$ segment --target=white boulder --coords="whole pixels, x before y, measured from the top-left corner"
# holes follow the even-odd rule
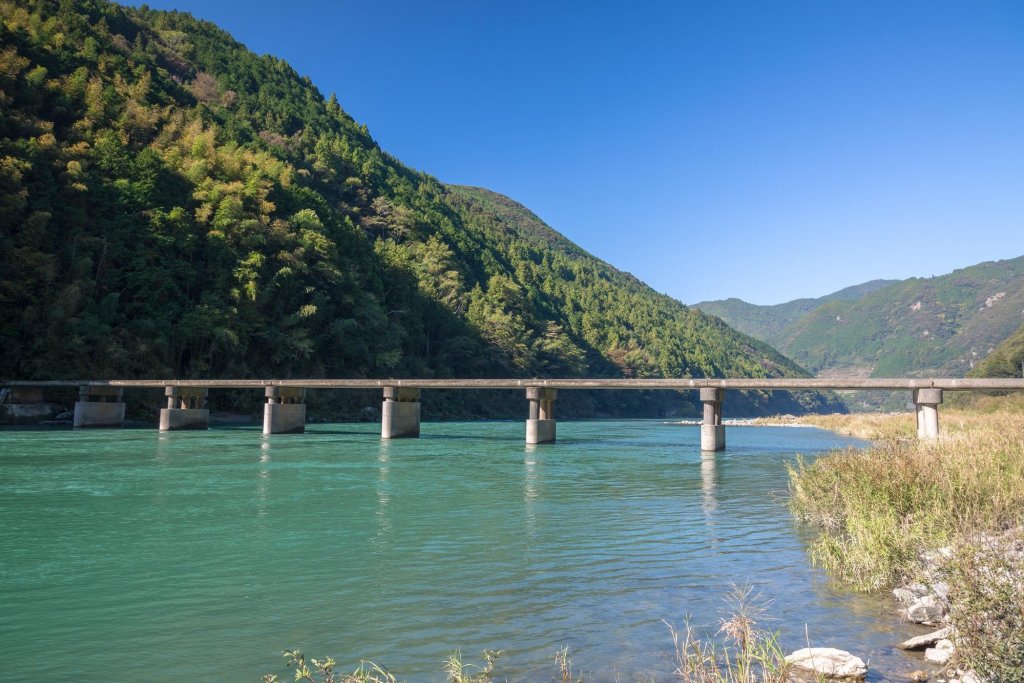
[[[827,678],[850,679],[860,680],[866,676],[867,668],[861,659],[845,651],[833,648],[803,648],[792,653],[785,658],[786,663],[797,669],[808,671]]]
[[[953,642],[947,639],[942,639],[935,643],[934,647],[926,649],[924,655],[925,660],[931,663],[938,664],[945,664],[952,656],[954,649]]]

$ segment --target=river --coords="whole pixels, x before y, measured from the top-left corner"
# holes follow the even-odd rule
[[[457,649],[471,662],[486,648],[505,650],[496,671],[499,680],[550,680],[555,649],[564,645],[589,681],[669,678],[672,643],[665,621],[716,630],[731,585],[749,583],[773,603],[766,626],[780,628],[787,651],[811,644],[849,649],[871,663],[875,681],[917,668],[914,660],[890,646],[913,628],[897,624],[886,596],[859,596],[838,588],[807,561],[809,533],[785,509],[786,462],[856,442],[823,431],[777,427],[729,427],[727,452],[701,456],[698,429],[653,421],[562,421],[556,445],[524,446],[522,422],[425,423],[421,439],[382,442],[375,424],[310,425],[306,434],[263,437],[257,427],[218,428],[205,432],[158,433],[155,429],[95,430],[6,430],[0,433],[0,646],[7,680],[258,681],[264,672],[285,673],[280,650],[298,647],[313,656],[331,655],[349,669],[365,658],[381,663],[407,682],[444,680],[441,660]]]

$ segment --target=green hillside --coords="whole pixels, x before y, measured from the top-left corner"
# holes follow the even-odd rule
[[[757,306],[736,300],[700,303],[700,309],[719,316],[736,328],[763,339],[815,373],[828,372],[874,376],[964,375],[1024,322],[1024,256],[1013,259],[979,264],[937,277],[892,281],[876,281],[844,290],[819,300],[802,299],[776,306]]]
[[[894,280],[874,280],[862,284],[849,287],[819,298],[802,298],[775,305],[755,305],[736,298],[696,303],[694,307],[720,318],[739,331],[775,346],[787,328],[796,323],[804,316],[821,306],[832,301],[856,300],[873,291],[898,282]]]
[[[972,377],[998,377],[1017,378],[1024,377],[1024,324],[975,365],[968,375]]]
[[[725,376],[733,372],[738,376],[795,376],[803,370],[765,344],[737,333],[717,319],[684,306],[672,298],[657,293],[632,276],[594,258],[544,224],[526,208],[502,195],[478,188],[449,186],[449,200],[464,218],[464,233],[494,247],[498,259],[506,261],[515,272],[515,281],[532,295],[532,308],[562,322],[572,338],[580,340],[586,348],[602,350],[602,360],[612,366],[614,374],[629,377]],[[487,335],[486,302],[482,311],[470,310],[470,316]]]
[[[780,337],[780,347],[815,371],[837,368],[862,368],[876,376],[905,376],[926,375],[963,376],[979,360],[1021,325],[1024,311],[1024,256],[1014,259],[980,264],[932,278],[912,278],[873,292],[856,301],[829,303],[819,308],[787,329]]]
[[[803,375],[802,369],[775,351],[698,311],[687,308],[583,252],[510,199],[481,190],[449,186],[406,167],[378,147],[367,130],[278,57],[255,55],[215,26],[182,13],[126,8],[100,0],[0,2],[0,344],[0,376],[23,378],[120,377],[334,377],[613,376],[670,377]],[[734,399],[743,408],[793,411],[826,404],[820,395],[801,396],[802,406],[783,392]],[[665,412],[692,405],[693,398],[647,397]],[[600,398],[602,410],[620,411],[624,401]],[[484,410],[476,399],[465,410]]]

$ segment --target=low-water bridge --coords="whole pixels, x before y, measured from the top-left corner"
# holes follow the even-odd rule
[[[41,402],[46,388],[78,387],[80,399],[74,404],[74,427],[120,427],[125,419],[124,388],[163,389],[168,405],[160,411],[159,430],[166,431],[208,428],[209,414],[206,404],[209,389],[263,389],[265,397],[263,434],[303,433],[306,422],[305,392],[310,389],[382,389],[382,439],[419,437],[421,420],[420,397],[422,390],[441,389],[487,390],[524,389],[529,406],[526,424],[527,444],[552,443],[557,439],[553,406],[559,390],[589,389],[642,390],[697,390],[703,405],[701,450],[716,451],[725,449],[725,427],[721,418],[725,390],[874,390],[911,391],[917,414],[918,437],[931,440],[939,436],[938,406],[943,402],[943,391],[1024,391],[1024,379],[945,378],[941,379],[875,378],[862,379],[772,378],[699,379],[340,379],[102,380],[0,381],[0,387],[8,390],[8,404]]]

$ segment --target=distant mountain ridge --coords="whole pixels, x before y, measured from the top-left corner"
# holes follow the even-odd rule
[[[786,328],[817,308],[832,301],[841,300],[856,300],[873,291],[898,282],[898,280],[883,280],[879,279],[846,288],[819,298],[802,298],[775,305],[756,305],[734,298],[696,303],[694,307],[721,318],[731,326],[755,338],[760,339],[774,346]]]
[[[963,376],[1024,323],[1024,256],[1011,259],[982,263],[930,278],[913,278],[901,281],[871,281],[816,300],[799,300],[775,306],[756,306],[732,300],[696,304],[702,310],[723,318],[729,324],[765,341],[814,372],[855,374],[865,376],[915,376],[932,375]]]

